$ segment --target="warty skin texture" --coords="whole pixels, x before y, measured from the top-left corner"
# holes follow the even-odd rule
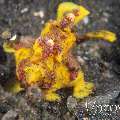
[[[27,87],[35,85],[39,86],[42,90],[44,94],[43,93],[43,97],[45,100],[52,101],[58,101],[62,98],[55,92],[58,90],[62,88],[68,87],[72,87],[73,89],[73,96],[79,99],[81,99],[88,96],[88,95],[92,93],[94,87],[93,83],[87,82],[85,81],[84,77],[84,73],[79,67],[79,65],[77,61],[71,52],[72,48],[75,46],[77,39],[75,38],[77,38],[76,34],[72,31],[73,26],[75,25],[86,17],[90,13],[87,9],[82,6],[69,2],[64,2],[59,5],[57,13],[57,17],[56,20],[52,20],[46,23],[45,26],[40,35],[35,41],[31,47],[27,47],[23,44],[19,42],[5,42],[3,46],[5,51],[14,54],[16,62],[16,72],[18,79],[11,88],[11,91],[16,93],[25,88],[27,89]],[[109,42],[114,42],[116,39],[116,35],[113,33],[109,31],[105,30],[99,30],[101,31],[87,33],[84,35],[79,37],[81,41],[93,39],[102,39]]]

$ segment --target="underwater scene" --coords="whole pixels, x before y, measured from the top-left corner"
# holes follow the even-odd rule
[[[120,120],[120,27],[120,14],[119,10],[120,6],[120,0],[0,0],[0,120]]]

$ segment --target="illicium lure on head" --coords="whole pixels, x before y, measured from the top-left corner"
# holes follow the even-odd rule
[[[74,28],[72,27],[89,15],[90,13],[87,9],[82,6],[75,4],[71,2],[64,2],[59,5],[57,12],[57,16],[56,20],[52,20],[46,23],[44,28],[41,33],[40,37],[37,38],[31,47],[26,47],[23,43],[19,42],[15,42],[11,41],[6,42],[5,41],[3,46],[5,51],[14,54],[16,62],[16,72],[18,79],[18,81],[14,84],[12,88],[12,92],[19,92],[21,89],[26,88],[29,86],[37,85],[41,88],[44,94],[43,95],[44,99],[50,101],[56,101],[61,99],[59,95],[56,92],[56,90],[67,87],[72,87],[73,89],[73,96],[79,99],[81,99],[91,94],[94,86],[93,83],[85,82],[84,77],[84,72],[78,67],[79,65],[75,58],[73,56],[71,52],[71,50],[75,44],[77,40],[76,38],[77,38],[76,34],[70,29]],[[87,33],[82,36],[79,37],[79,41],[94,39],[100,39],[105,40],[109,42],[114,42],[116,39],[116,35],[113,33],[109,31],[105,30],[99,30],[101,31],[91,32]]]

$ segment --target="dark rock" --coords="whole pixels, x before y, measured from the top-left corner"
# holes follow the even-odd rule
[[[6,54],[1,46],[0,47],[0,64],[4,64],[5,63],[7,58],[6,55]]]
[[[5,65],[0,65],[0,84],[5,84],[6,80],[7,80],[9,75],[8,74],[8,70]]]
[[[110,104],[113,104],[120,105],[120,91],[119,94],[114,98],[110,101]]]
[[[32,103],[40,102],[42,98],[42,94],[41,89],[37,86],[32,86],[28,88],[26,94],[26,98]]]
[[[0,113],[5,113],[9,111],[10,110],[10,106],[5,103],[1,103],[0,106]]]
[[[77,102],[76,98],[75,98],[71,96],[70,95],[67,99],[67,107],[69,111],[74,111],[74,110],[76,107],[78,103]]]

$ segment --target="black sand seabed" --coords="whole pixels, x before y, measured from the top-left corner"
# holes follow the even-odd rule
[[[120,89],[120,35],[120,14],[119,10],[120,6],[120,0],[70,0],[82,5],[84,5],[92,14],[76,27],[79,34],[89,31],[94,31],[100,29],[108,29],[116,33],[118,37],[118,41],[113,44],[106,43],[101,41],[97,42],[93,41],[83,43],[77,46],[74,50],[75,57],[80,61],[81,66],[85,72],[85,76],[87,81],[91,81],[95,83],[96,89],[94,93],[90,96],[82,101],[78,101],[72,97],[70,92],[67,92],[70,90],[64,90],[58,91],[63,97],[62,102],[56,102],[52,103],[48,102],[43,102],[40,97],[40,91],[38,88],[34,88],[34,93],[32,90],[32,99],[28,97],[29,92],[24,92],[14,95],[3,90],[3,86],[11,80],[15,80],[15,76],[14,69],[15,69],[14,62],[12,55],[7,55],[6,58],[5,54],[0,47],[0,85],[1,83],[0,92],[0,119],[3,120],[65,120],[81,120],[85,119],[96,120],[120,120],[120,98],[116,96],[118,96]],[[44,26],[45,22],[50,19],[54,19],[56,14],[56,9],[58,5],[62,0],[4,0],[0,0],[0,35],[5,31],[8,30],[13,34],[19,31],[23,36],[28,35],[35,37],[39,36],[41,30]],[[0,36],[0,45],[2,47],[3,40]],[[108,107],[104,106],[108,104]]]

